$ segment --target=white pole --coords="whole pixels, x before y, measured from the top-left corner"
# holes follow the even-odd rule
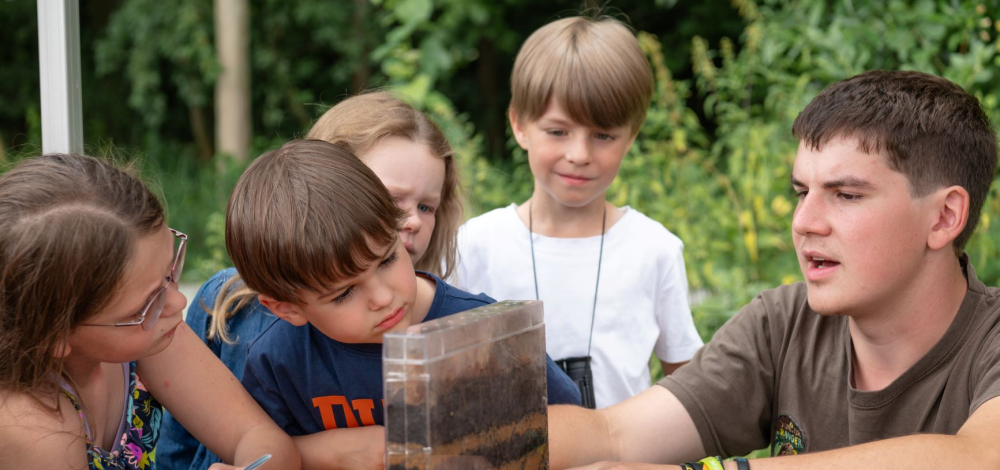
[[[83,153],[82,104],[81,100],[82,92],[80,65],[79,4],[78,0],[38,0],[39,59],[40,75],[42,131],[42,153]]]
[[[248,0],[214,0],[215,39],[218,59],[222,67],[215,86],[215,135],[218,153],[227,153],[239,161],[247,161],[252,129],[250,101],[250,40],[249,31],[250,17]],[[220,164],[225,161],[220,159]]]

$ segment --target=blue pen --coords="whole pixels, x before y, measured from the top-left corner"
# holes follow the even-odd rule
[[[244,470],[252,470],[257,468],[267,461],[271,458],[271,454],[266,454],[255,460],[245,467],[244,466]]]

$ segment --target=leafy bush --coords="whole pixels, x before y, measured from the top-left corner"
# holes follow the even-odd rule
[[[978,97],[994,123],[998,123],[998,76],[1000,23],[987,16],[988,9],[977,2],[823,1],[733,0],[747,24],[738,42],[723,38],[716,47],[697,37],[692,41],[693,80],[673,79],[656,36],[642,32],[639,40],[654,66],[656,93],[645,124],[607,195],[611,202],[632,207],[663,223],[684,241],[688,278],[696,298],[695,321],[706,341],[720,325],[762,289],[802,279],[790,237],[791,216],[796,203],[788,183],[797,143],[790,132],[792,120],[823,87],[869,69],[908,69],[946,76]],[[475,213],[527,199],[532,179],[523,154],[515,152],[513,162],[500,168],[473,157],[464,161]],[[1000,281],[999,256],[1000,185],[995,181],[980,226],[967,248],[981,278],[990,286]],[[692,109],[691,102],[704,103],[704,109]]]
[[[735,26],[725,0],[698,2],[620,0],[611,5],[632,18],[655,72],[656,92],[646,122],[607,196],[616,205],[630,205],[662,223],[686,242],[685,257],[699,331],[705,339],[761,289],[801,279],[791,243],[790,224],[795,201],[787,181],[797,145],[789,130],[796,115],[825,86],[869,69],[912,69],[944,76],[976,95],[995,124],[1000,121],[1000,54],[998,0],[730,0],[742,23]],[[487,124],[502,118],[506,62],[534,27],[579,8],[579,1],[475,0],[307,0],[291,3],[274,0],[251,0],[255,155],[302,133],[325,106],[360,88],[391,85],[436,119],[452,142],[462,165],[471,216],[530,197],[533,182],[525,156],[508,135],[502,153],[494,147],[505,137]],[[222,219],[226,198],[243,164],[229,163],[223,173],[191,141],[210,133],[211,91],[216,73],[210,12],[203,1],[187,0],[172,3],[126,0],[119,3],[88,2],[81,15],[83,27],[84,116],[91,153],[108,153],[113,143],[143,162],[169,204],[172,224],[192,234],[189,280],[197,280],[228,264],[222,240]],[[31,4],[9,1],[1,7],[9,30],[10,79],[3,85],[13,100],[0,113],[0,145],[19,147],[0,154],[9,163],[37,150],[40,134],[38,105],[32,105],[32,84],[18,78],[34,67],[24,51],[37,51]],[[991,286],[1000,282],[1000,184],[995,182],[979,228],[967,248],[982,279]]]

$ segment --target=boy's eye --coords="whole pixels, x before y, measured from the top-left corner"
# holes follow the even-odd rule
[[[332,299],[333,304],[341,304],[347,301],[352,295],[354,290],[353,286],[347,288],[344,292]]]
[[[841,199],[847,202],[856,202],[862,200],[863,196],[855,194],[845,193],[839,193],[838,196]]]
[[[555,137],[561,137],[566,135],[566,132],[562,130],[557,129],[553,129],[547,131],[548,134]]]
[[[610,141],[614,140],[614,136],[604,133],[599,133],[595,135],[596,139],[604,141]]]
[[[380,268],[388,266],[398,259],[398,254],[394,251],[391,255],[381,262],[380,262],[379,266]]]
[[[331,302],[338,305],[344,303],[353,295],[354,291],[354,286],[350,286],[342,293],[331,300]],[[394,251],[390,256],[380,262],[378,266],[380,268],[386,267],[390,265],[398,259],[398,254]]]

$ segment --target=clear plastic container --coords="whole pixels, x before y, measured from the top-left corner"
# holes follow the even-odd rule
[[[546,363],[542,303],[538,301],[504,301],[413,326],[404,333],[386,333],[383,343],[383,371],[387,435],[386,460],[389,470],[535,470],[548,468],[546,389]]]

